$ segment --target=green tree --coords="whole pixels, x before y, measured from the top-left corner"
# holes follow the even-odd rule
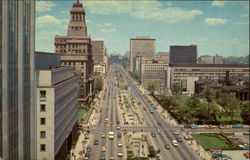
[[[250,122],[250,102],[248,102],[244,103],[241,107],[241,113],[240,114],[243,120],[243,123],[249,124]]]
[[[149,154],[148,156],[151,157],[155,157],[156,156],[156,152],[153,146],[149,146],[148,148]]]
[[[171,90],[174,96],[177,96],[182,94],[182,88],[180,84],[178,83],[173,83]]]
[[[205,88],[202,92],[201,94],[203,98],[204,98],[208,101],[206,102],[210,102],[209,103],[213,102],[213,101],[216,97],[216,91],[214,89],[210,88]]]
[[[98,92],[102,90],[103,86],[103,80],[101,76],[96,76],[94,84],[94,90]]]
[[[230,94],[225,94],[228,95],[223,97],[223,102],[224,106],[223,107],[225,111],[231,118],[232,121],[233,119],[233,117],[235,113],[235,111],[239,110],[239,100],[234,96],[236,95]]]
[[[156,90],[157,86],[157,83],[154,81],[149,81],[147,85],[147,89],[151,94],[152,95],[153,95],[155,90]]]

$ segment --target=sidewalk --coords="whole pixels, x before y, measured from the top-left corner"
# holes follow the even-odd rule
[[[90,137],[87,139],[85,139],[85,135],[87,135],[86,131],[79,131],[80,133],[79,138],[78,138],[76,143],[75,148],[71,149],[70,154],[70,160],[82,160],[84,158],[85,154],[83,152],[84,149],[86,152],[86,148],[87,144],[92,144],[93,138],[94,138],[92,134],[89,134],[88,136]],[[100,114],[97,114],[101,112],[100,111],[101,107],[100,107],[103,102],[103,100],[101,99],[97,101],[97,102],[93,108],[94,108],[91,115],[90,116],[87,124],[83,126],[85,127],[84,128],[88,126],[92,126],[96,124],[98,122]],[[101,91],[100,94],[102,94]]]

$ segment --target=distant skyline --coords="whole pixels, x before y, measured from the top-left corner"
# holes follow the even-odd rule
[[[129,50],[129,39],[138,36],[149,36],[156,39],[156,46],[157,52],[169,52],[169,45],[189,45],[193,44],[198,46],[198,51],[199,55],[214,55],[218,54],[224,56],[244,56],[249,55],[249,1],[241,1],[237,2],[231,1],[159,1],[155,0],[147,1],[134,1],[114,0],[110,1],[80,0],[84,7],[86,14],[88,32],[91,36],[92,40],[99,39],[104,40],[108,53],[116,52],[120,53],[124,53]],[[36,51],[54,52],[54,38],[56,34],[63,35],[67,35],[67,26],[69,22],[70,15],[69,11],[76,0],[53,0],[49,1],[36,1]]]

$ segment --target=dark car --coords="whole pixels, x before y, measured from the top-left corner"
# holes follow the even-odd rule
[[[121,133],[119,133],[121,132],[117,133],[117,137],[120,138],[121,138]]]
[[[94,143],[94,145],[99,145],[99,140],[95,140]]]
[[[176,136],[176,140],[179,142],[182,142],[183,140],[183,138],[179,136]]]

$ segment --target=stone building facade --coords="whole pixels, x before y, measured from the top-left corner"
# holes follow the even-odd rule
[[[139,36],[134,39],[130,39],[130,70],[131,72],[135,72],[136,68],[136,57],[140,56],[143,57],[153,57],[156,51],[156,40],[154,39],[152,39],[146,36]]]
[[[94,64],[92,58],[92,50],[91,39],[87,32],[87,28],[85,18],[85,12],[82,4],[78,0],[73,5],[72,9],[70,11],[71,16],[68,28],[67,36],[61,36],[55,35],[55,53],[60,55],[61,63],[62,66],[74,66],[76,70],[75,72],[81,77],[79,83],[80,87],[79,102],[79,106],[84,107],[89,106],[91,99],[92,101],[93,83],[94,79],[93,68]]]

